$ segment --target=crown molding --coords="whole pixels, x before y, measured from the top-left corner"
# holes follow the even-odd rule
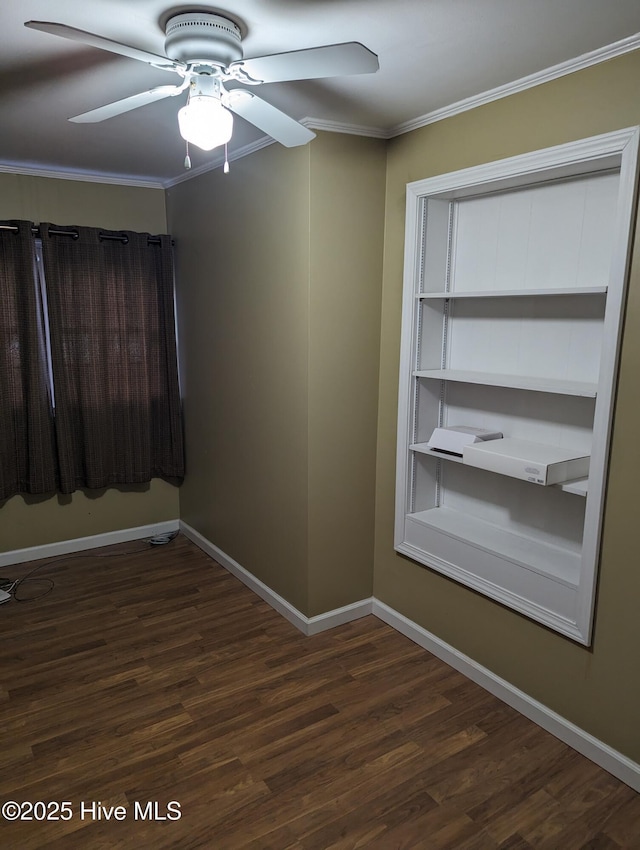
[[[310,129],[382,139],[390,139],[503,98],[620,56],[640,48],[640,32],[634,35],[498,87],[464,99],[388,128],[372,127],[310,117],[306,117],[300,122]],[[164,180],[144,179],[108,174],[67,170],[49,169],[43,166],[26,166],[9,162],[0,163],[0,173],[6,173],[146,188],[167,189],[224,165],[224,157],[218,154],[208,163],[174,178]],[[263,137],[232,152],[228,156],[230,162],[240,159],[274,143],[270,137]]]
[[[382,128],[351,124],[341,122],[310,117],[306,117],[299,122],[308,128],[315,130],[368,137],[383,139],[391,138],[388,131]]]
[[[310,117],[302,118],[299,123],[310,129],[331,132],[384,139],[389,138],[388,133],[380,128],[349,124]],[[224,157],[221,153],[215,155],[211,161],[195,169],[191,169],[178,177],[163,182],[163,188],[168,189],[213,170],[224,166]],[[265,136],[228,154],[228,161],[233,162],[275,143],[275,139]]]
[[[164,189],[162,180],[145,179],[108,174],[48,168],[41,166],[26,166],[17,163],[3,162],[0,166],[0,173],[70,180],[82,182],[101,183],[146,188]]]
[[[198,168],[189,170],[178,177],[170,179],[162,184],[163,188],[168,189],[208,172],[224,166],[225,158],[221,151],[215,155],[210,162],[206,163]],[[227,161],[232,162],[258,151],[275,143],[275,140],[267,136],[261,138],[234,151],[228,153]]]
[[[640,32],[634,35],[574,58],[506,84],[462,100],[392,127],[386,137],[392,138],[459,114],[494,101],[570,74],[633,51],[640,48]]]

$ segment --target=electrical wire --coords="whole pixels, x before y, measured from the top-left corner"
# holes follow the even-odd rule
[[[169,543],[177,536],[178,531],[162,534],[147,540],[147,545],[132,550],[101,553],[84,552],[50,559],[38,565],[28,572],[21,578],[14,580],[6,578],[0,578],[0,589],[10,594],[16,602],[28,602],[40,600],[53,591],[55,583],[52,579],[45,577],[35,578],[31,576],[43,569],[53,567],[59,564],[74,560],[90,558],[101,558],[120,557],[134,555],[149,551],[149,545],[157,546]],[[48,582],[50,586],[45,592],[36,596],[20,597],[16,594],[24,582]]]

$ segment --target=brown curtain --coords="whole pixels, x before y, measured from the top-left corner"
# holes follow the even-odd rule
[[[184,473],[183,445],[175,336],[172,250],[169,236],[154,237],[129,231],[115,232],[82,227],[70,228],[40,224],[48,299],[60,489],[65,494],[79,488],[97,488],[146,482],[152,478],[181,479]]]
[[[19,493],[42,494],[56,491],[55,445],[53,437],[53,425],[39,283],[36,267],[35,243],[31,222],[5,221],[0,229],[0,500]]]

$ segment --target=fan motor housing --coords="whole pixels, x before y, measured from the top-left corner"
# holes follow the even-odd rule
[[[165,52],[169,58],[189,64],[211,64],[226,67],[243,57],[240,28],[232,21],[222,16],[205,12],[180,14],[168,19],[165,30]]]

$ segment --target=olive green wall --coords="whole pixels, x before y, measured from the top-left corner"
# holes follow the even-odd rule
[[[640,364],[640,255],[636,238],[625,327],[604,528],[597,611],[592,649],[587,649],[393,552],[396,427],[406,182],[609,131],[640,124],[640,50],[434,124],[391,141],[388,152],[386,226],[381,343],[374,596],[381,600],[533,697],[634,760],[640,762],[640,666],[637,653],[640,646],[640,574],[637,550],[637,472],[640,467],[640,404],[637,387]]]
[[[316,615],[371,596],[373,585],[376,432],[379,364],[382,254],[384,213],[384,182],[386,143],[352,136],[323,133],[311,144],[311,196],[309,372],[309,615]]]
[[[309,152],[306,147],[289,151],[274,145],[232,163],[228,176],[219,169],[177,185],[167,192],[169,228],[176,240],[178,325],[184,405],[187,473],[181,492],[181,518],[301,611],[306,605],[308,370]]]
[[[170,229],[177,241],[179,334],[186,424],[187,476],[181,492],[181,518],[306,615],[320,613],[372,595],[375,451],[384,198],[384,144],[374,140],[321,134],[308,146],[288,150],[274,144],[232,164],[228,176],[218,170],[177,185],[167,193]]]
[[[91,492],[78,491],[69,496],[55,495],[43,498],[17,496],[0,503],[0,552],[176,519],[179,511],[178,489],[159,479],[154,479],[148,487],[130,488],[126,492],[115,489]],[[166,233],[164,190],[113,185],[70,180],[0,173],[0,219],[22,219],[36,222],[47,221],[63,225],[80,224],[111,229],[130,229],[145,232]]]

